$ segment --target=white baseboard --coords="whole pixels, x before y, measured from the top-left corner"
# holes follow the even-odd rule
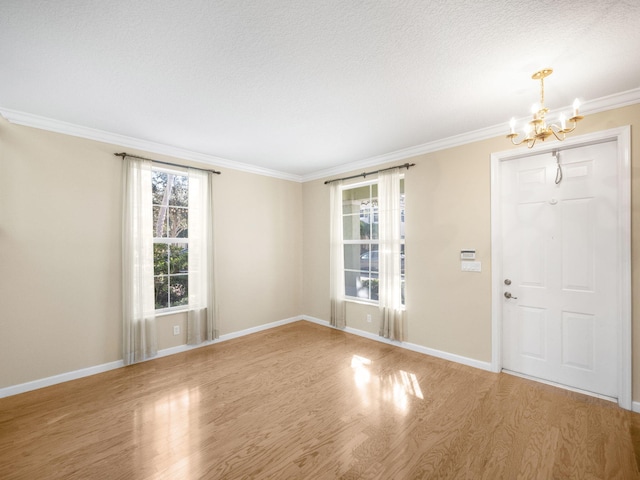
[[[251,334],[266,330],[298,321],[302,320],[303,316],[299,316],[293,317],[277,321],[251,328],[228,334],[222,335],[219,338],[216,342],[224,341],[229,340]]]
[[[632,403],[632,411],[636,413],[640,413],[640,402],[634,401]]]
[[[490,362],[485,362],[454,354],[406,342],[401,342],[388,339],[373,333],[350,327],[346,327],[343,331],[379,342],[395,346],[420,353],[443,359],[476,368],[488,371],[492,371]],[[302,315],[301,319],[321,325],[330,327],[329,322],[310,316]]]
[[[332,328],[336,328],[335,327],[331,327],[330,323],[328,321],[324,320],[314,317],[306,315],[302,315],[300,319],[307,321],[320,325]]]
[[[125,363],[121,360],[111,362],[81,369],[56,375],[24,383],[3,388],[0,389],[0,398],[11,396],[69,381],[123,367]]]
[[[411,343],[404,343],[399,346],[407,349],[457,363],[479,369],[492,372],[491,362],[486,362],[455,354],[434,349]]]
[[[0,398],[11,396],[69,381],[123,367],[125,363],[121,360],[116,361],[72,371],[28,382],[7,387],[0,388]],[[164,349],[158,351],[157,355],[147,360],[147,361],[162,357],[184,352],[197,348],[218,343],[276,327],[297,321],[302,320],[302,316],[297,316],[228,334],[222,335],[216,340],[202,343],[197,345],[181,345]]]

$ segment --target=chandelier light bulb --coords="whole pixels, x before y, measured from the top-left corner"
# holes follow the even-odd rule
[[[559,117],[561,125],[561,129],[562,131],[566,130],[566,118],[565,114],[560,114],[560,117]]]
[[[580,104],[580,102],[578,98],[576,98],[573,103],[573,117],[579,116],[578,115]]]

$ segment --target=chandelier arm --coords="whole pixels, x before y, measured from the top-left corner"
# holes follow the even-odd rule
[[[548,128],[553,134],[558,141],[563,141],[566,137],[567,130],[559,128],[556,124],[550,124]]]
[[[530,148],[535,144],[536,138],[531,136],[527,136],[521,139],[520,141],[516,142],[515,139],[518,135],[516,134],[511,134],[507,136],[511,141],[513,145],[517,146],[521,145],[526,142],[526,143],[529,149]]]
[[[517,146],[521,145],[526,142],[528,148],[532,148],[534,146],[537,139],[535,136],[528,136],[524,137],[519,141],[514,140],[519,136],[517,133],[512,133],[506,136],[511,140],[511,141],[513,145]]]
[[[574,131],[576,129],[577,125],[577,121],[573,121],[570,118],[570,122],[571,120],[573,124],[574,125],[570,128],[564,130],[565,133],[570,133]]]
[[[515,141],[515,140],[518,136],[518,134],[514,133],[512,134],[507,135],[507,138],[511,138],[510,139],[513,145],[517,146],[520,145],[526,141],[527,139],[526,137],[521,140],[518,142]]]

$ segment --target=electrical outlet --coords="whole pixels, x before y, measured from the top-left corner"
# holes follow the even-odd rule
[[[175,335],[179,335],[180,333],[180,326],[178,325],[174,325],[173,328],[173,334]]]
[[[366,321],[367,319],[367,323],[371,323],[372,321],[372,319],[371,314],[367,314]]]

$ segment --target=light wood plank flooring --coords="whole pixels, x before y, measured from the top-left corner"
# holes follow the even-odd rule
[[[638,439],[638,415],[619,409],[615,404],[503,374],[493,374],[379,343],[306,322],[297,322],[268,331],[0,400],[0,479],[390,479],[639,479],[633,444]]]

